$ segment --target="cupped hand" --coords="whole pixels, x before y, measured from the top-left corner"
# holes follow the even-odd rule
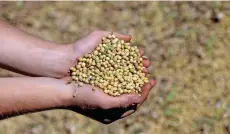
[[[77,64],[77,60],[87,54],[90,53],[95,50],[95,49],[101,42],[102,37],[105,37],[112,33],[110,32],[97,30],[92,32],[80,39],[73,43],[66,45],[60,47],[61,50],[65,51],[66,54],[67,52],[69,56],[71,60],[68,61],[68,63],[63,64],[62,70],[60,70],[58,71],[62,73],[59,76],[58,74],[58,78],[62,78],[68,76],[68,72],[70,68]],[[116,33],[113,33],[114,35],[120,39],[125,40],[123,41],[128,42],[131,40],[131,36],[129,35],[124,35]],[[144,64],[149,64],[149,61],[145,60],[147,61],[144,61]],[[143,54],[143,50],[140,50],[140,53]]]
[[[110,123],[117,120],[125,117],[135,112],[145,100],[146,100],[150,90],[154,86],[155,82],[154,80],[149,80],[151,81],[143,86],[141,95],[135,94],[124,94],[117,97],[113,97],[106,94],[99,88],[94,89],[91,85],[85,84],[81,87],[80,87],[75,84],[73,84],[74,95],[71,107],[70,109],[74,111],[82,114],[103,123]],[[72,54],[75,59],[68,67],[69,68],[77,64],[77,59],[93,51],[101,41],[102,37],[108,36],[112,32],[102,31],[94,31],[76,42],[69,46],[72,50]],[[127,42],[131,41],[131,36],[127,35],[123,35],[116,33],[112,33],[117,37]],[[147,70],[150,64],[149,60],[143,60],[143,64],[145,68],[142,72],[148,73]],[[144,51],[140,49],[140,55],[143,55]]]
[[[106,94],[100,89],[98,88],[94,89],[91,85],[86,84],[82,87],[74,86],[74,90],[73,94],[74,96],[71,102],[72,103],[70,108],[69,109],[82,114],[93,119],[106,124],[113,122],[117,120],[125,117],[135,112],[145,100],[146,100],[150,90],[154,86],[155,82],[156,81],[152,80],[150,82],[145,85],[142,89],[142,91],[141,96],[136,94],[124,94],[120,96],[116,97],[113,97]]]

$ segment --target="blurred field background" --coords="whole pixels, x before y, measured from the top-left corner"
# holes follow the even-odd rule
[[[117,32],[131,34],[136,45],[143,48],[152,63],[149,76],[156,79],[157,84],[153,89],[148,99],[140,109],[136,113],[129,117],[109,125],[103,125],[78,114],[69,111],[59,110],[40,112],[12,118],[6,120],[0,121],[0,134],[230,134],[230,29],[230,2],[0,2],[0,16],[13,25],[27,32],[45,39],[61,43],[68,43],[73,42],[93,30],[100,29]],[[0,76],[13,76],[19,75],[5,70],[0,70]]]

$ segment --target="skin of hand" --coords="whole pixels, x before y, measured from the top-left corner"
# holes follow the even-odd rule
[[[101,42],[102,37],[105,37],[112,33],[111,32],[105,31],[96,30],[87,35],[74,43],[62,46],[56,46],[58,47],[54,49],[56,49],[59,51],[63,51],[63,53],[69,53],[70,58],[66,58],[71,60],[65,64],[63,65],[61,65],[63,69],[63,70],[58,71],[63,73],[61,74],[57,75],[61,77],[58,78],[64,78],[62,77],[68,76],[68,70],[77,63],[77,59],[84,56],[85,55],[92,52]],[[127,35],[117,34],[119,33],[113,33],[114,35],[120,39],[125,40],[123,41],[128,42],[131,40],[131,36]],[[145,67],[147,67],[143,70],[145,73],[149,73],[148,72],[146,68],[149,67],[150,63],[149,60],[144,60],[143,63]],[[144,53],[142,49],[140,49],[140,54],[143,55]]]
[[[78,113],[80,113],[93,119],[105,124],[108,124],[125,117],[135,112],[143,103],[146,99],[149,93],[149,92],[156,82],[152,80],[142,88],[142,92],[141,96],[140,96],[136,94],[124,94],[120,96],[116,97],[113,97],[106,94],[100,89],[98,88],[94,91],[92,91],[93,86],[89,85],[85,85],[82,87],[75,89],[75,95],[77,95],[73,99],[71,107],[67,108]]]
[[[76,103],[80,104],[75,107],[69,108],[72,110],[83,114],[89,117],[99,121],[103,123],[110,123],[117,120],[125,117],[135,112],[145,100],[146,100],[150,90],[154,86],[155,82],[154,80],[150,80],[150,82],[145,85],[142,89],[142,93],[141,96],[140,96],[136,94],[126,94],[116,97],[112,97],[104,93],[101,89],[97,89],[96,91],[92,91],[92,87],[91,85],[87,85],[85,84],[82,88],[82,90],[76,90]],[[66,46],[71,48],[65,49],[72,53],[73,57],[77,57],[75,62],[69,65],[65,65],[68,66],[65,68],[69,68],[76,64],[78,58],[84,56],[84,55],[93,51],[101,41],[101,37],[102,38],[112,33],[105,31],[95,31],[93,32],[74,43]],[[117,37],[127,42],[131,40],[131,36],[123,35],[117,33],[113,33]],[[142,72],[148,73],[147,68],[150,64],[149,60],[145,60],[144,59],[143,64],[145,68]],[[140,54],[143,55],[143,50],[140,50]]]
[[[77,41],[77,42],[71,44],[67,44],[59,45],[57,43],[41,39],[32,35],[26,33],[6,23],[0,19],[0,66],[5,69],[20,73],[29,76],[33,76],[58,78],[62,78],[68,75],[68,69],[76,63],[78,58],[89,52],[93,51],[93,49],[100,43],[102,36],[107,36],[111,32],[99,31],[95,31]],[[115,33],[116,36],[128,42],[131,38],[130,36],[117,34]]]
[[[11,78],[0,78],[0,94],[2,95],[0,98],[0,119],[4,119],[10,117],[27,113],[52,109],[64,109],[71,110],[96,120],[103,123],[107,124],[119,119],[123,118],[131,114],[143,103],[147,96],[155,81],[151,81],[151,84],[147,84],[143,89],[142,95],[141,97],[135,94],[128,94],[122,95],[118,97],[112,97],[108,95],[103,93],[102,89],[96,89],[94,92],[91,85],[84,85],[83,87],[79,87],[74,84],[70,84],[66,85],[66,81],[62,79],[58,79],[42,77],[15,77]],[[72,95],[75,94],[75,97]]]
[[[0,63],[1,67],[5,65],[7,69],[12,68],[17,69],[13,71],[21,72],[20,71],[24,72],[28,75],[42,76],[46,77],[61,78],[58,80],[64,82],[60,79],[65,79],[68,75],[69,68],[73,66],[77,63],[77,59],[82,56],[88,53],[93,51],[100,42],[102,37],[112,33],[104,31],[95,31],[86,36],[74,43],[66,45],[56,45],[55,43],[42,40],[38,38],[29,35],[6,24],[2,22],[0,22],[1,31],[0,36],[3,40],[0,40],[2,49],[0,49]],[[127,94],[117,97],[112,97],[105,94],[99,89],[92,93],[92,88],[88,85],[84,85],[81,90],[73,85],[71,89],[77,92],[76,97],[69,96],[71,104],[67,104],[65,108],[75,111],[99,121],[103,123],[110,123],[114,121],[127,116],[134,112],[146,99],[150,90],[153,86],[155,82],[154,80],[150,80],[150,83],[148,83],[143,87],[141,96],[134,94]],[[117,37],[126,41],[128,41],[132,38],[130,36],[114,33]],[[144,59],[143,63],[146,68],[150,65],[150,61]],[[39,107],[39,105],[35,105],[35,108],[31,108],[31,110],[41,109],[45,107]],[[142,70],[147,74],[147,69]],[[143,50],[139,52],[143,55]],[[49,108],[48,103],[45,108]],[[60,82],[54,83],[58,84]],[[27,99],[26,97],[23,99]]]
[[[106,94],[100,89],[96,87],[96,90],[93,90],[93,86],[86,84],[85,84],[81,87],[76,86],[75,84],[71,84],[73,88],[73,95],[76,97],[73,97],[71,105],[67,109],[80,113],[93,119],[105,124],[108,124],[132,114],[133,113],[142,105],[147,98],[148,94],[155,84],[155,80],[150,80],[150,82],[145,85],[142,89],[142,91],[141,95],[133,94],[124,94],[120,96],[116,97],[113,97]]]

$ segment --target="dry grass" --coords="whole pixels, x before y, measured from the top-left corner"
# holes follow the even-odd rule
[[[0,122],[0,134],[41,134],[106,134],[150,134],[154,133],[159,134],[191,134],[195,133],[202,134],[219,134],[230,133],[230,73],[230,62],[229,58],[230,54],[230,2],[112,2],[40,2],[0,2],[0,15],[17,27],[41,38],[62,43],[73,42],[94,29],[101,29],[126,33],[133,35],[135,41],[138,46],[144,48],[147,56],[151,58],[152,64],[150,76],[157,80],[157,84],[152,91],[147,101],[140,110],[130,117],[107,126],[103,125],[77,114],[67,111],[58,110],[41,112],[13,118],[6,120]],[[225,16],[218,22],[214,22],[210,19],[215,17],[215,12],[217,16],[222,13]],[[0,71],[3,76],[13,76],[4,71]]]

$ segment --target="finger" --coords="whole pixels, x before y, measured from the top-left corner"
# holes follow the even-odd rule
[[[121,116],[121,118],[123,118],[132,114],[136,111],[137,107],[137,105],[133,105],[135,106],[132,106],[128,108],[127,109]]]
[[[146,68],[144,68],[143,70],[143,74],[144,72],[146,76],[148,73],[148,69]]]
[[[117,33],[113,33],[116,37],[120,39],[125,41],[126,42],[130,42],[131,38],[132,38],[131,35],[125,35]]]
[[[122,95],[118,97],[113,97],[113,101],[111,103],[112,107],[115,108],[126,108],[132,105],[139,104],[141,101],[141,97],[139,95],[135,94],[125,94],[123,95]]]
[[[155,81],[154,80],[150,80],[150,82],[143,87],[141,97],[141,103],[135,106],[132,106],[136,108],[132,108],[124,113],[121,117],[122,118],[123,118],[132,114],[136,111],[136,109],[140,107],[147,98],[148,95],[150,91],[153,87],[155,85]]]
[[[150,66],[150,61],[148,60],[143,60],[143,66],[147,68]]]
[[[136,110],[132,109],[133,110],[130,110],[124,113],[121,117],[122,118],[126,117],[134,113]]]
[[[144,87],[142,89],[141,98],[141,102],[138,106],[138,107],[146,100],[148,95],[150,91],[153,87],[155,84],[155,80],[150,80],[150,82],[144,85]]]
[[[139,49],[140,56],[143,56],[144,52],[144,50],[140,48]]]
[[[72,81],[71,77],[65,77],[61,79],[65,82],[66,86],[67,85],[72,83]]]
[[[118,38],[124,40],[126,42],[130,42],[131,38],[131,35],[127,35],[121,34],[114,32],[105,31],[99,30],[97,30],[91,33],[98,36],[97,37],[99,36],[100,38],[105,37],[109,35],[113,34]]]
[[[69,77],[65,77],[63,78],[62,79],[62,80],[67,81],[71,80],[71,78]]]

